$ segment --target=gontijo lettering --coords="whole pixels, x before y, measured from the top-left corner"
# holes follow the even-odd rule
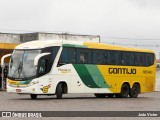
[[[134,68],[129,68],[131,69],[125,68],[109,68],[108,70],[109,74],[136,74],[136,69]]]

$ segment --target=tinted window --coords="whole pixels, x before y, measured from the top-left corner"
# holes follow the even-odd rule
[[[135,65],[138,66],[145,66],[145,54],[143,53],[135,53]]]
[[[114,64],[114,51],[106,51],[107,55],[107,64],[112,64],[110,65]]]
[[[134,53],[132,52],[123,52],[122,55],[122,65],[130,65],[128,66],[134,65]]]
[[[105,57],[103,52],[105,51],[99,50],[92,50],[92,63],[95,64],[103,64],[104,61],[103,60],[104,56]]]
[[[68,63],[68,53],[67,55],[68,51],[68,48],[63,48],[61,55],[58,62],[58,65],[63,65]]]
[[[98,50],[92,50],[92,64],[113,64],[114,59],[113,52],[114,51],[110,51]]]
[[[45,60],[41,60],[40,63],[39,73],[40,75],[44,75],[47,71],[47,67],[46,64],[47,66],[47,61]]]
[[[154,64],[154,54],[148,53],[146,55],[146,66],[149,66]]]
[[[101,64],[107,64],[107,58],[108,60],[107,52],[108,51],[101,51]]]
[[[69,63],[78,64],[92,64],[113,65],[117,65],[134,66],[149,66],[154,64],[154,54],[150,53],[134,52],[121,51],[105,50],[92,49],[82,48],[63,48],[60,59],[58,64],[65,64]]]
[[[88,64],[92,63],[90,61],[90,50],[86,49],[78,49],[77,54],[77,63],[82,63],[87,64],[90,63]]]
[[[91,51],[92,55],[92,64],[97,64],[98,62],[99,54],[98,50],[91,50],[92,52]]]
[[[57,46],[53,47],[49,47],[42,50],[42,54],[43,53],[47,52],[52,53],[46,56],[42,57],[42,59],[47,60],[47,61],[46,65],[47,63],[46,69],[46,73],[50,71],[53,64],[55,58],[59,49],[59,47],[55,47]]]
[[[114,51],[114,64],[117,65],[121,65],[122,63],[122,55],[120,51]]]
[[[75,48],[68,48],[68,53],[67,51],[68,55],[67,58],[68,56],[68,63],[76,63],[77,61],[77,49]]]

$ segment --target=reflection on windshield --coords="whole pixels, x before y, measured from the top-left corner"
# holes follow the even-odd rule
[[[34,59],[39,53],[40,55],[41,50],[27,50],[29,51],[25,50],[26,51],[19,50],[15,50],[12,55],[9,68],[9,72],[8,76],[14,78],[26,78],[31,77],[36,75],[36,67],[34,65]]]

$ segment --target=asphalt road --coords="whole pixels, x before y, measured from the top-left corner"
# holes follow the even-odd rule
[[[10,93],[10,94],[4,91],[0,91],[0,111],[160,111],[160,92],[156,92],[140,94],[137,98],[97,98],[92,94],[68,94],[63,96],[63,99],[59,100],[54,96],[40,96],[35,100],[31,100],[29,95],[22,95]],[[91,120],[104,119],[116,119],[114,120],[121,119],[121,118],[114,117],[115,118],[77,118],[73,117],[75,118],[66,118],[64,119],[72,120],[76,119],[80,120],[89,119],[87,120],[93,119]],[[157,71],[157,79],[159,79],[160,80],[158,76],[160,72],[160,68]],[[149,120],[153,119],[157,119],[158,120],[160,118],[144,118]],[[136,119],[134,118],[122,118],[124,120],[132,119]],[[16,120],[22,118],[11,118],[11,120]],[[53,118],[42,118],[48,120],[52,120]],[[55,119],[59,120],[63,118],[61,118],[55,118]],[[1,120],[6,119],[4,118],[0,118],[0,120]],[[135,118],[137,119],[137,120],[142,118]],[[28,118],[24,118],[24,120],[26,119]]]
[[[4,107],[0,107],[0,111],[8,111],[6,110],[15,111],[64,111],[112,111],[140,111],[138,110],[145,111],[149,110],[154,111],[160,111],[160,92],[156,92],[140,94],[138,98],[95,98],[93,94],[70,94],[64,95],[63,99],[59,100],[54,96],[38,96],[38,99],[34,100],[31,100],[29,95],[25,95],[11,94],[4,92],[1,91],[0,94],[1,98],[0,99],[0,106]]]
[[[138,98],[95,98],[93,94],[72,94],[64,95],[63,99],[59,100],[54,96],[38,96],[38,99],[34,100],[31,100],[29,95],[26,95],[10,94],[4,91],[0,91],[0,98],[1,96],[0,103],[0,111],[160,111],[160,92],[156,92],[140,94]],[[51,118],[42,118],[47,120],[49,119],[51,120]],[[11,120],[15,120],[19,118],[15,118]],[[69,119],[76,119],[74,118],[66,118]],[[97,117],[95,118],[91,118],[94,119],[98,119]],[[107,119],[112,119],[110,118],[105,118]],[[117,118],[112,118],[115,119],[119,119]],[[58,120],[61,118],[57,118]],[[104,118],[100,118],[103,119],[105,119]],[[85,118],[88,119],[90,118]],[[128,118],[131,119],[133,118]]]

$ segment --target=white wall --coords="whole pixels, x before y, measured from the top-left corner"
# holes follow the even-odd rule
[[[0,33],[0,43],[20,43],[20,35],[16,34],[10,34]]]

